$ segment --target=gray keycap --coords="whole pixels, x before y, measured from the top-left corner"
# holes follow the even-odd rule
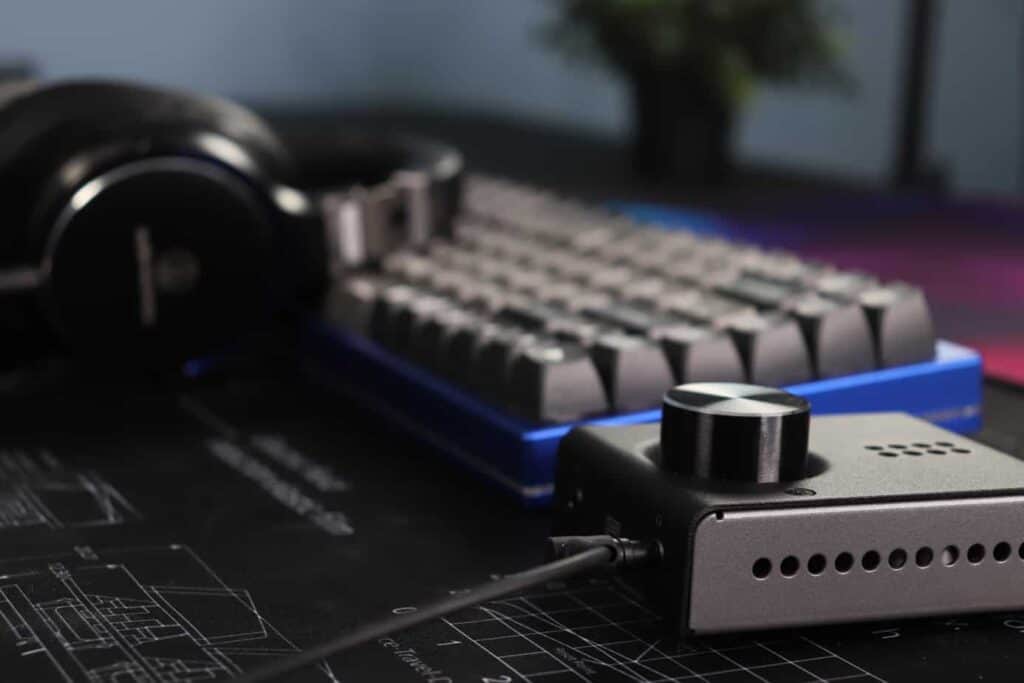
[[[547,305],[526,299],[508,301],[497,314],[497,319],[502,322],[528,330],[541,332],[548,331],[553,322],[565,316],[565,313]]]
[[[777,250],[762,253],[755,259],[748,262],[744,268],[746,273],[778,282],[799,285],[815,277],[820,269],[802,260],[794,254]]]
[[[689,258],[685,253],[678,251],[673,251],[669,248],[658,248],[633,252],[626,262],[628,265],[641,272],[657,272],[662,270],[668,266],[673,260]]]
[[[619,292],[620,297],[626,302],[648,308],[657,308],[660,302],[670,291],[669,283],[664,278],[653,276],[646,276],[631,281],[623,286]]]
[[[872,336],[867,317],[861,307],[855,303],[842,303],[812,294],[791,302],[787,307],[787,311],[799,324],[804,337],[816,377],[821,378],[837,377],[872,370],[875,366],[875,359]]]
[[[653,328],[669,323],[666,318],[649,309],[622,303],[612,303],[612,304],[586,308],[583,312],[585,317],[610,327],[619,328],[633,334],[647,336]]]
[[[636,279],[636,274],[634,270],[626,266],[610,266],[595,264],[593,268],[581,278],[581,282],[587,287],[597,290],[615,293],[632,280]]]
[[[417,285],[427,282],[436,270],[436,265],[428,258],[412,252],[399,252],[386,256],[381,265],[382,271],[398,280]]]
[[[434,291],[443,296],[449,297],[457,301],[464,301],[471,297],[473,291],[481,286],[481,282],[472,276],[456,270],[438,269],[431,276],[425,284]]]
[[[549,274],[542,271],[518,267],[509,270],[503,274],[499,281],[513,291],[528,295],[534,296],[546,286],[551,280]]]
[[[510,373],[511,365],[519,349],[536,341],[537,336],[511,327],[504,327],[496,330],[480,341],[473,359],[471,370],[470,385],[479,394],[497,404],[507,406],[510,400]]]
[[[901,283],[894,283],[883,287],[864,291],[859,297],[859,302],[867,315],[872,332],[877,362],[880,367],[889,367],[931,360],[934,356],[935,346],[935,337],[930,310],[924,295],[920,289]]]
[[[438,366],[443,374],[460,384],[468,387],[481,345],[492,335],[496,334],[504,328],[500,325],[482,320],[477,325],[456,326],[447,337],[447,354],[439,359]]]
[[[498,313],[497,320],[502,323],[511,325],[531,332],[542,333],[551,338],[571,342],[587,348],[591,347],[595,339],[603,333],[614,331],[606,324],[540,303],[529,301],[519,301],[508,304]]]
[[[439,311],[424,322],[415,341],[411,345],[410,356],[423,364],[427,368],[446,374],[447,368],[447,359],[453,355],[452,345],[456,335],[462,332],[470,332],[484,323],[479,318],[470,312],[457,308],[447,308]]]
[[[773,386],[782,386],[806,382],[814,377],[809,357],[799,325],[793,320],[778,312],[768,313],[750,313],[731,319],[727,327],[743,359],[748,381],[752,383]]]
[[[472,272],[474,265],[479,257],[479,255],[458,245],[445,242],[432,244],[428,249],[429,257],[439,265],[468,273]]]
[[[418,294],[417,290],[409,285],[401,284],[390,284],[379,290],[370,318],[370,335],[373,340],[388,348],[395,348],[395,324],[399,311],[408,305]]]
[[[612,304],[613,299],[609,294],[583,288],[563,292],[567,295],[563,297],[551,297],[547,299],[552,305],[562,308],[567,311],[575,313],[606,307]]]
[[[553,259],[549,266],[550,269],[558,278],[583,283],[596,267],[597,267],[591,260],[577,256],[573,254],[566,255],[561,255]]]
[[[720,382],[742,382],[745,378],[745,372],[741,357],[734,342],[728,333],[681,323],[654,328],[650,336],[661,344],[672,369],[675,383],[715,381]]]
[[[755,308],[748,304],[729,298],[709,293],[699,293],[692,291],[685,291],[679,294],[666,299],[662,305],[664,310],[689,322],[721,329],[726,327],[732,319],[755,312]]]
[[[622,230],[616,227],[608,226],[601,226],[582,230],[570,236],[565,242],[574,250],[583,253],[588,253],[599,249],[604,245],[617,239],[622,236]]]
[[[370,324],[380,291],[386,283],[379,279],[367,276],[355,276],[336,281],[328,290],[324,297],[323,311],[324,319],[328,322],[364,336],[370,334]]]
[[[854,271],[835,271],[820,278],[815,284],[816,291],[823,296],[842,301],[856,301],[860,294],[869,289],[873,289],[879,286],[878,280],[874,277],[866,274]]]
[[[593,254],[595,258],[608,264],[627,263],[637,254],[647,251],[654,247],[653,240],[646,234],[632,231],[620,234],[617,239],[607,242],[594,250]]]
[[[594,340],[602,334],[611,331],[598,323],[574,316],[564,316],[549,322],[548,332],[556,338],[576,343],[586,348],[590,348],[593,344]]]
[[[537,294],[537,299],[543,303],[565,309],[569,308],[569,302],[579,297],[581,293],[585,291],[583,287],[577,283],[564,280],[553,280],[540,289]]]
[[[595,339],[590,349],[591,355],[602,379],[608,401],[615,412],[626,412],[658,407],[664,393],[674,382],[671,369],[663,351],[658,343],[642,337],[620,333],[607,333]]]
[[[740,271],[740,266],[728,257],[719,255],[709,256],[698,253],[693,255],[668,262],[658,269],[658,273],[670,280],[693,286],[707,288],[736,279]]]
[[[423,325],[434,315],[452,305],[449,300],[425,292],[416,292],[416,294],[395,308],[391,319],[388,346],[400,354],[409,354],[417,341]]]
[[[483,280],[494,282],[499,282],[508,271],[514,267],[506,262],[492,257],[480,256],[474,261],[470,272],[475,276]]]
[[[716,291],[732,298],[755,306],[763,310],[782,307],[804,291],[802,285],[789,282],[776,281],[762,276],[746,273],[742,273],[734,281],[716,286]]]
[[[502,286],[487,282],[482,282],[475,288],[466,291],[460,301],[463,305],[475,311],[491,314],[496,314],[511,301],[520,300],[524,298]]]
[[[551,339],[541,339],[521,345],[518,349],[509,369],[508,390],[513,411],[529,419],[547,422],[567,422],[606,412],[609,408],[601,381],[590,355],[579,345]]]

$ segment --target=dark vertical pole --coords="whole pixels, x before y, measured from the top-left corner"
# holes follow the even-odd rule
[[[893,170],[893,183],[897,186],[911,186],[919,184],[922,179],[922,144],[926,122],[926,101],[931,68],[932,47],[936,8],[934,0],[909,0],[908,7],[909,14],[906,33],[907,45],[900,124]]]

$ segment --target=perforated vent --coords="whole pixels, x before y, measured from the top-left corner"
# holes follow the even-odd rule
[[[968,454],[972,452],[969,448],[947,441],[937,441],[935,442],[914,442],[908,443],[868,444],[864,446],[865,450],[883,457],[897,457],[902,455],[915,457],[929,455]]]
[[[805,570],[810,576],[819,576],[826,573],[844,575],[856,570],[871,573],[883,570],[899,571],[916,567],[921,569],[951,567],[963,562],[973,565],[979,565],[985,562],[1006,563],[1014,556],[1013,547],[1008,541],[1001,541],[990,547],[982,543],[971,543],[963,553],[957,545],[949,545],[939,549],[923,546],[915,549],[895,548],[883,553],[876,549],[870,549],[860,553],[859,562],[855,562],[853,553],[843,551],[830,558],[821,553],[813,553],[805,563],[793,555],[787,555],[776,563],[766,557],[757,558],[752,565],[751,573],[756,580],[763,581],[777,573],[783,578],[792,578]],[[1016,547],[1016,558],[1024,563],[1024,542]]]

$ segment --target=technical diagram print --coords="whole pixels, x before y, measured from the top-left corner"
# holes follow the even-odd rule
[[[259,614],[251,595],[243,588],[228,587],[198,556],[185,546],[175,545],[162,547],[95,551],[85,546],[65,555],[0,561],[0,679],[21,681],[90,683],[215,681],[225,680],[300,650]],[[307,670],[305,681],[335,681],[335,677],[325,665]]]
[[[116,525],[141,517],[134,507],[110,484],[96,473],[67,469],[47,450],[0,449],[0,530],[46,528],[53,529]]]

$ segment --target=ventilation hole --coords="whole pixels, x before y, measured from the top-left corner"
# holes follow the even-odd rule
[[[969,562],[973,564],[978,564],[983,561],[985,554],[985,547],[981,544],[975,543],[968,548],[966,557]]]
[[[968,449],[964,448],[954,448],[953,447],[952,452],[960,454],[965,454],[970,453],[972,452]]]
[[[815,554],[810,557],[807,564],[808,571],[813,575],[820,575],[825,570],[827,563],[825,556],[821,554]]]
[[[945,455],[946,451],[945,450],[935,449],[930,449],[929,448],[928,453],[938,455]]]
[[[998,562],[1005,562],[1010,556],[1012,552],[1010,544],[1006,542],[999,542],[993,549],[993,558]]]
[[[942,447],[950,447],[950,448],[954,446],[954,444],[949,442],[943,441],[939,441],[941,442],[936,442],[936,445]]]
[[[880,451],[878,454],[882,456],[889,457],[897,457],[898,454],[894,452],[888,451]]]
[[[932,445],[931,444],[922,442],[916,442],[912,444],[915,448],[920,448],[924,449],[928,448]]]
[[[915,561],[918,567],[925,568],[930,566],[933,560],[933,551],[928,547],[922,547],[915,553]]]
[[[918,456],[922,455],[922,452],[918,450],[908,449],[904,451],[904,454],[912,456]]]
[[[794,576],[799,571],[799,560],[794,556],[787,556],[782,561],[780,565],[780,570],[783,576],[790,577]]]
[[[1023,543],[1019,546],[1018,551],[1018,555],[1023,561],[1024,559],[1024,543]]]
[[[758,579],[765,579],[770,574],[772,566],[771,561],[767,558],[758,558],[753,565],[752,570],[753,576]]]
[[[892,449],[899,450],[906,448],[907,447],[903,444],[888,444],[888,448]]]
[[[890,567],[897,570],[901,569],[905,566],[907,559],[907,554],[905,550],[901,549],[894,549],[889,553],[888,562]]]
[[[867,445],[866,444],[865,449],[877,451],[883,449],[883,446],[879,445]]]
[[[863,555],[861,563],[863,568],[868,571],[873,571],[878,568],[881,560],[879,553],[873,550],[867,552]]]
[[[952,566],[956,564],[959,558],[959,551],[956,545],[950,545],[943,550],[941,558],[944,565],[948,566]]]
[[[840,573],[847,573],[852,568],[854,561],[853,555],[848,552],[843,552],[836,556],[834,565],[836,570]],[[1024,553],[1024,544],[1022,544],[1022,553]]]

